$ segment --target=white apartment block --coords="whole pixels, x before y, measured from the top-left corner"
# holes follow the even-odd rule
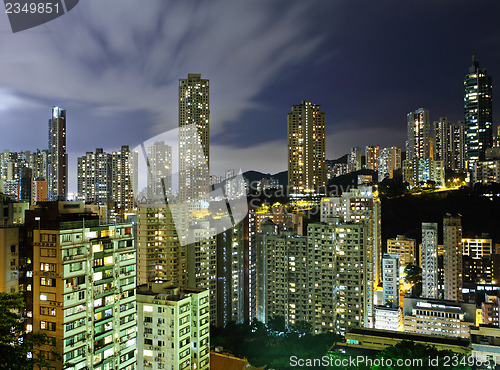
[[[169,283],[148,283],[137,287],[138,336],[138,359],[137,364],[138,368],[156,370],[164,369],[171,370],[191,369],[206,370],[210,369],[210,323],[209,290],[181,288]]]

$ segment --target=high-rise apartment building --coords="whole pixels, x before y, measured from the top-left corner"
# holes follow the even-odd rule
[[[447,163],[448,167],[455,171],[465,171],[465,133],[466,129],[464,123],[460,121],[454,124],[450,124],[449,128],[448,145],[449,150],[448,159]]]
[[[462,237],[461,216],[453,217],[448,214],[444,217],[443,224],[444,269],[444,300],[461,301],[462,299],[463,276],[462,265]]]
[[[77,167],[77,187],[79,199],[89,203],[95,203],[100,205],[104,205],[111,202],[115,204],[115,211],[121,216],[127,212],[131,212],[134,208],[135,204],[133,183],[137,181],[138,174],[134,165],[137,161],[138,153],[129,150],[129,146],[122,146],[120,150],[112,152],[112,154],[104,152],[102,148],[97,148],[95,153],[87,152],[86,155],[78,158]]]
[[[424,160],[430,158],[430,154],[431,130],[429,118],[429,110],[422,108],[416,110],[407,114],[407,129],[408,133],[407,148],[407,159],[411,160],[414,159]]]
[[[19,266],[20,238],[19,238],[21,223],[16,223],[16,216],[14,210],[21,204],[28,208],[26,202],[17,201],[5,195],[0,194],[0,292],[14,293],[19,291]]]
[[[379,158],[378,171],[378,178],[379,182],[387,178],[392,179],[394,175],[394,172],[402,167],[401,156],[401,148],[395,147],[391,147],[389,148],[385,148],[381,150]]]
[[[181,288],[169,283],[148,283],[137,287],[138,338],[137,347],[138,351],[137,360],[138,369],[150,369],[155,370],[166,369],[171,370],[191,369],[208,370],[210,366],[210,318],[212,314],[209,309],[209,290]]]
[[[210,310],[212,314],[210,318],[212,326],[217,324],[217,253],[216,239],[217,229],[211,226],[209,221],[200,221],[189,225],[188,236],[190,242],[187,246],[187,286],[191,288],[197,288],[209,290],[210,306]]]
[[[289,327],[300,321],[308,321],[314,326],[313,319],[309,317],[308,295],[310,288],[307,273],[308,266],[307,261],[307,237],[298,236],[293,229],[282,229],[278,231],[278,227],[268,219],[262,225],[262,232],[256,235],[257,263],[257,318],[266,324],[273,316],[282,316]],[[329,321],[332,325],[329,330],[333,329],[333,318],[331,314]]]
[[[464,121],[466,128],[466,140],[465,144],[466,160],[468,163],[468,168],[472,168],[472,164],[480,160],[485,160],[485,150],[493,146],[492,135],[492,78],[487,73],[486,69],[479,67],[479,63],[473,55],[472,64],[464,80]]]
[[[209,118],[210,114],[209,105],[209,79],[201,79],[201,74],[188,74],[187,79],[179,79],[179,86],[179,199],[188,204],[190,210],[205,208],[208,201],[210,188],[209,169]]]
[[[22,252],[23,286],[27,304],[26,330],[45,333],[53,339],[52,344],[41,346],[40,350],[49,351],[54,349],[62,355],[64,363],[71,363],[74,369],[117,369],[130,370],[135,369],[136,357],[136,256],[132,224],[101,224],[97,215],[84,212],[83,202],[41,202],[31,210],[26,212],[26,222],[24,238],[26,244]],[[62,369],[64,364],[49,356],[53,369]]]
[[[375,171],[379,170],[378,169],[379,160],[380,152],[380,147],[378,146],[366,146],[365,149],[365,158],[366,168]]]
[[[48,177],[48,196],[49,200],[66,199],[68,188],[68,156],[66,152],[66,110],[56,107],[52,107],[52,115],[48,122],[49,127],[48,140],[49,149],[48,152],[48,169],[47,173]]]
[[[433,122],[433,159],[436,160],[442,160],[446,165],[448,162],[448,156],[450,152],[449,139],[449,135],[450,123],[446,117],[440,117],[438,121]]]
[[[399,270],[400,266],[399,259],[399,255],[395,254],[384,254],[382,261],[383,287],[383,305],[390,303],[395,307],[399,307],[400,295],[400,277]]]
[[[362,162],[361,149],[360,147],[352,147],[348,156],[348,168],[349,172],[353,172],[361,170],[362,166]]]
[[[79,199],[89,203],[105,204],[112,201],[112,159],[110,154],[104,152],[102,148],[97,148],[95,153],[87,152],[86,155],[78,158],[77,167],[77,190]]]
[[[312,104],[311,101],[302,101],[301,105],[296,105],[292,106],[292,111],[288,115],[288,185],[293,193],[301,193],[314,191],[318,191],[326,185],[325,156],[325,115],[321,110],[321,106]]]
[[[112,162],[111,166],[112,180],[111,192],[112,194],[112,199],[115,203],[115,209],[120,213],[131,212],[134,208],[135,205],[134,190],[133,184],[137,182],[138,173],[137,171],[138,153],[130,150],[128,146],[122,146],[120,150],[112,152],[111,158]]]
[[[172,147],[168,145],[163,141],[158,141],[147,148],[148,171],[147,186],[147,195],[148,199],[163,198],[172,194]]]
[[[187,286],[187,247],[180,244],[174,219],[169,208],[164,205],[142,204],[138,204],[137,214],[138,216],[137,247],[138,273],[137,271],[139,284],[145,284],[149,282],[164,282],[168,281],[179,286]]]
[[[309,316],[314,333],[328,332],[333,331],[343,335],[350,329],[354,327],[369,327],[373,325],[373,276],[369,268],[371,255],[368,251],[371,247],[368,242],[367,227],[366,223],[345,222],[337,224],[311,224],[308,228],[308,246],[309,256],[307,260],[308,278],[310,288],[307,297],[310,301]],[[302,269],[302,263],[299,262],[297,268]]]
[[[387,239],[387,254],[395,254],[399,255],[399,262],[402,267],[404,267],[409,264],[416,264],[416,241],[413,239],[407,238],[403,235],[397,235],[396,239]]]
[[[438,249],[438,231],[436,223],[422,223],[422,245],[421,262],[420,260],[422,271],[422,296],[425,298],[438,298],[438,278],[437,273],[438,265],[437,267]]]
[[[322,222],[331,220],[331,222],[359,223],[365,225],[364,236],[366,239],[366,259],[365,272],[369,286],[365,291],[367,298],[365,309],[366,314],[367,326],[372,328],[373,324],[373,307],[374,301],[373,292],[381,280],[381,218],[381,204],[380,199],[371,186],[358,186],[358,188],[343,193],[341,197],[335,198],[324,198],[321,204],[321,218]]]
[[[249,271],[248,260],[248,233],[248,218],[232,227],[217,235],[216,245],[217,251],[217,326],[224,327],[230,322],[242,323],[246,319],[248,319],[248,307],[249,303],[248,290],[248,275]]]

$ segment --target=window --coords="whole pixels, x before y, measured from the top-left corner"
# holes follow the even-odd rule
[[[42,330],[55,331],[56,329],[56,324],[52,322],[42,321],[40,323],[40,329]]]
[[[41,315],[56,316],[56,308],[49,307],[45,307],[41,306],[40,309],[40,313]]]
[[[40,256],[43,257],[56,257],[57,255],[57,251],[56,249],[42,248],[40,250]]]
[[[40,265],[40,269],[41,271],[54,272],[56,271],[56,264],[48,263],[41,263]]]
[[[55,287],[56,285],[56,279],[49,278],[43,277],[41,277],[40,280],[40,285],[42,286],[46,286]]]

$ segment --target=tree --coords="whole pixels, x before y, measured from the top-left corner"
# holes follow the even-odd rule
[[[268,321],[268,327],[271,332],[278,333],[282,333],[286,332],[286,325],[285,318],[282,316],[272,316]]]
[[[25,306],[21,293],[10,293],[0,292],[0,369],[11,369],[14,363],[17,369],[21,370],[42,369],[49,367],[49,360],[46,352],[35,350],[36,347],[43,345],[50,344],[52,340],[42,333],[25,333],[23,329],[23,320],[21,313]],[[52,350],[50,354],[56,359],[61,361],[63,356]]]
[[[405,282],[411,284],[412,284],[413,288],[412,291],[412,295],[417,297],[421,295],[422,289],[422,270],[419,266],[411,264],[408,264],[405,268],[404,272],[405,272],[406,276],[405,277]]]
[[[391,359],[393,362],[392,366],[372,366],[372,370],[395,369],[434,369],[444,368],[451,369],[469,369],[466,355],[455,353],[449,350],[439,350],[435,347],[431,345],[418,343],[411,341],[401,341],[395,345],[387,347],[377,355],[377,359]],[[400,365],[395,366],[398,359],[405,361]],[[420,359],[423,360],[419,363],[410,360]],[[456,358],[452,364],[451,358]]]
[[[406,275],[405,278],[405,282],[410,284],[415,285],[422,282],[422,269],[418,266],[410,263],[405,267],[404,271]]]

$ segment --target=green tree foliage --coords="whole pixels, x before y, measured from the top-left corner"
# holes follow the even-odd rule
[[[0,292],[0,369],[13,369],[20,370],[45,369],[49,364],[46,354],[46,352],[34,350],[34,347],[50,343],[50,339],[45,334],[39,333],[25,333],[23,330],[23,321],[21,315],[22,310],[26,308],[21,293],[8,293]],[[61,360],[61,356],[55,352],[51,352],[56,359]]]
[[[227,351],[238,357],[247,359],[252,366],[265,366],[277,370],[290,368],[290,356],[296,356],[300,358],[319,358],[327,354],[333,343],[343,341],[343,338],[332,333],[315,335],[311,334],[303,334],[303,330],[310,330],[310,324],[298,322],[296,326],[285,332],[276,329],[283,329],[284,323],[284,318],[275,317],[272,321],[273,325],[266,326],[257,320],[240,324],[230,323],[224,328],[211,327],[211,343],[212,347],[221,346]]]
[[[422,289],[422,270],[419,266],[412,264],[408,264],[405,268],[404,272],[405,272],[406,276],[405,277],[405,282],[411,284],[413,287],[413,292],[412,290],[413,295],[417,297],[421,295]]]
[[[467,356],[462,354],[457,354],[448,350],[438,350],[434,346],[417,343],[410,341],[402,341],[395,345],[387,347],[377,355],[377,359],[392,359],[393,366],[381,365],[383,366],[372,366],[372,370],[398,369],[407,370],[418,368],[419,369],[439,369],[443,368],[450,369],[471,369],[467,362]],[[395,365],[398,359],[403,360],[408,364],[403,363],[399,365]],[[420,363],[415,362],[411,363],[410,359],[422,359]]]

